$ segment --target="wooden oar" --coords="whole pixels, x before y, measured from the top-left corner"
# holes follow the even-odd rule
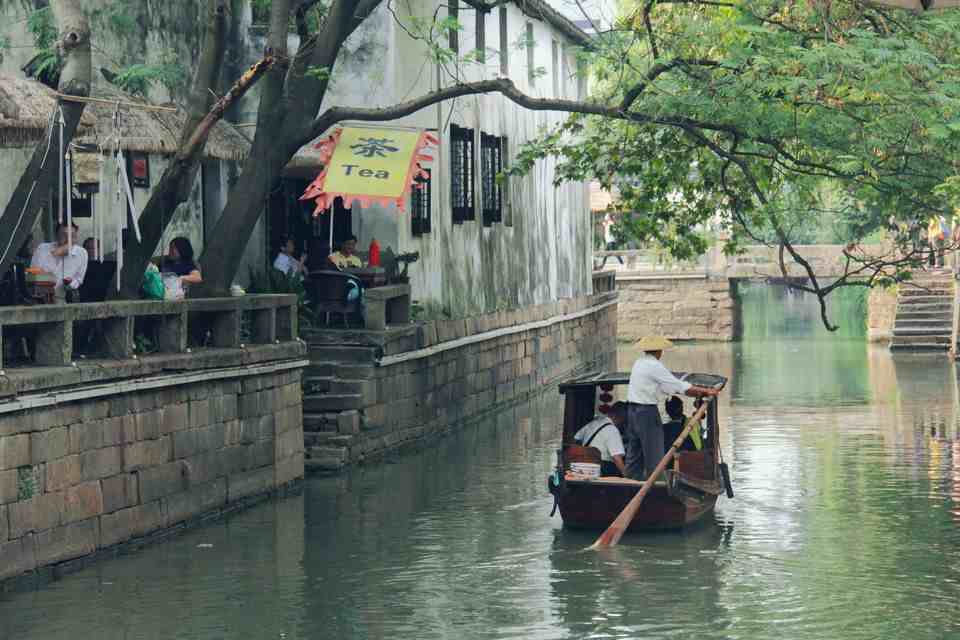
[[[632,521],[647,494],[652,487],[656,479],[661,475],[693,428],[704,416],[711,398],[707,397],[696,412],[688,419],[683,430],[672,444],[670,448],[644,483],[639,491],[628,503],[620,514],[589,549],[598,549],[616,545],[619,541]]]

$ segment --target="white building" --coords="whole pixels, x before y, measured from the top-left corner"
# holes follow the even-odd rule
[[[542,161],[523,179],[509,178],[502,187],[495,182],[500,148],[506,165],[522,144],[563,120],[567,114],[529,111],[498,95],[475,95],[439,104],[391,124],[439,131],[440,148],[427,168],[431,171],[430,198],[425,202],[413,201],[405,214],[381,205],[336,212],[335,235],[340,239],[353,232],[363,249],[374,239],[397,252],[419,252],[420,260],[409,269],[415,299],[456,316],[502,308],[509,308],[587,294],[591,286],[591,237],[588,188],[584,183],[570,183],[554,187],[554,161]],[[323,106],[388,106],[457,82],[509,77],[521,91],[540,98],[585,98],[586,78],[578,69],[576,50],[589,42],[584,33],[544,2],[530,0],[481,9],[482,3],[460,2],[455,14],[462,27],[450,44],[461,54],[481,50],[480,62],[445,68],[429,62],[424,43],[413,40],[384,6],[350,39],[334,73],[334,89]],[[288,211],[270,210],[270,234],[275,238],[284,233],[298,234],[296,220],[302,205],[290,206],[318,169],[303,171],[301,155],[286,180]],[[434,15],[438,2],[423,0],[394,4],[401,23]],[[321,246],[326,244],[326,220],[319,220],[314,232]],[[311,203],[304,203],[302,211],[312,211]],[[429,217],[428,226],[417,217]]]

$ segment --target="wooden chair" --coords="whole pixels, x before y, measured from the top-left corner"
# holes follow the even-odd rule
[[[362,284],[360,280],[350,274],[338,271],[328,270],[312,271],[305,283],[308,300],[316,312],[328,314],[337,312],[343,316],[344,326],[348,326],[348,315],[362,313],[362,302],[360,298],[351,301],[347,301],[347,294],[353,288],[351,283],[355,284],[358,289],[362,290]]]

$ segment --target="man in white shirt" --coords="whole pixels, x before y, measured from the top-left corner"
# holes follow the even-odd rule
[[[75,291],[79,289],[83,282],[87,270],[88,258],[87,252],[80,246],[76,244],[78,228],[73,224],[72,234],[68,237],[67,226],[64,222],[57,226],[56,233],[57,241],[53,243],[41,243],[34,251],[31,262],[31,267],[40,269],[56,277],[55,296],[59,302],[65,300],[67,291]]]
[[[716,396],[719,392],[715,389],[693,385],[677,378],[659,361],[664,351],[673,347],[673,343],[663,337],[644,337],[637,345],[643,353],[633,365],[628,390],[628,419],[625,434],[627,476],[640,481],[649,476],[664,455],[663,424],[657,407],[661,398],[673,395],[686,395],[692,397]]]
[[[574,439],[583,447],[593,447],[599,450],[601,455],[601,476],[620,476],[625,475],[625,450],[621,435],[621,430],[626,423],[627,411],[627,405],[623,402],[616,402],[610,409],[609,413],[605,416],[601,415],[585,425],[574,435]]]
[[[280,245],[280,251],[272,266],[288,276],[295,273],[303,275],[307,270],[305,266],[307,256],[306,252],[298,261],[293,256],[295,249],[294,243],[292,239],[283,238]]]

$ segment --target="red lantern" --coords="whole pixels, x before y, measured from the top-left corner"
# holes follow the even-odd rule
[[[611,405],[607,404],[603,404],[598,407],[598,411],[603,414],[605,415],[609,413],[611,409]]]
[[[605,403],[609,403],[613,401],[613,397],[612,394],[605,392],[606,393],[602,393],[599,397],[600,401]]]
[[[612,391],[614,387],[612,384],[601,384],[600,387],[601,390],[607,392]]]

